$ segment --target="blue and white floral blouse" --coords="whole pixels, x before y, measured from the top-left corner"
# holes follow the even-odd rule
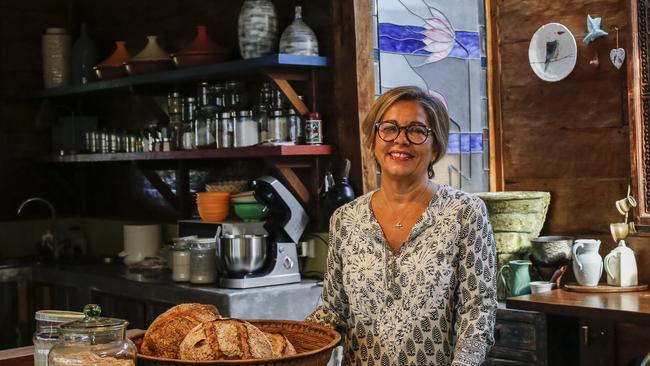
[[[424,365],[480,365],[493,341],[493,332],[497,307],[495,277],[496,263],[494,238],[484,203],[475,196],[444,185],[439,185],[427,208],[414,226],[408,239],[394,255],[373,213],[370,202],[373,191],[338,209],[330,220],[329,251],[323,291],[323,303],[307,320],[327,324],[342,332],[344,339],[343,365],[397,366]]]

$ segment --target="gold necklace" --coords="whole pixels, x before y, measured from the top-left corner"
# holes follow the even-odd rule
[[[403,215],[401,219],[397,220],[395,226],[397,229],[401,229],[405,226],[401,223],[407,216],[410,212],[410,210],[406,209],[406,213]],[[387,209],[389,208],[389,204],[384,191],[382,191],[382,197],[384,201],[384,203]],[[429,184],[428,180],[424,188],[416,197],[416,198],[421,196],[428,188]],[[410,207],[410,202],[407,206],[407,209],[409,205]]]

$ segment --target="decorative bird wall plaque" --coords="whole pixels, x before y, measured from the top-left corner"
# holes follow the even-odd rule
[[[553,82],[561,80],[570,74],[575,66],[577,53],[577,45],[574,37],[567,27],[558,23],[548,23],[539,28],[532,37],[530,42],[528,55],[530,64],[535,74],[543,80]]]
[[[601,29],[601,17],[592,18],[588,13],[587,19],[587,23],[588,33],[583,39],[583,43],[588,44],[598,38],[608,35],[608,33]]]

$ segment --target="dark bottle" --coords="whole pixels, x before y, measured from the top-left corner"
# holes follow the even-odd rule
[[[85,84],[95,80],[95,74],[93,68],[97,63],[97,50],[95,45],[88,35],[86,24],[82,23],[81,25],[79,38],[74,42],[71,53],[71,79],[73,84]]]

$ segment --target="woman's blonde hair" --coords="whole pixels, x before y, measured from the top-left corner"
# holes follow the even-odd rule
[[[375,142],[375,123],[379,122],[388,109],[397,102],[406,101],[414,101],[419,103],[424,110],[427,117],[427,122],[432,130],[432,147],[434,155],[434,159],[431,163],[431,165],[439,161],[446,154],[450,126],[450,122],[447,110],[443,103],[420,88],[415,86],[400,86],[392,89],[384,93],[374,102],[369,111],[361,126],[364,137],[364,145],[373,155]]]

